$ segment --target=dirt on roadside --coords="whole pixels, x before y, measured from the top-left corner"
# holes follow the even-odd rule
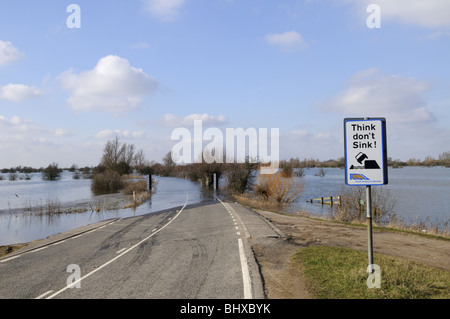
[[[253,209],[257,213],[269,221],[284,234],[285,238],[270,238],[258,239],[251,242],[257,260],[260,266],[264,281],[267,298],[274,299],[309,299],[313,297],[308,291],[300,270],[292,266],[290,259],[293,254],[303,247],[315,245],[322,245],[343,247],[367,252],[367,228],[352,226],[326,221],[297,216],[291,216]],[[373,230],[373,240],[374,254],[383,254],[412,260],[425,265],[450,271],[450,241],[428,238],[418,235],[398,232]]]
[[[7,255],[12,253],[27,246],[27,244],[16,244],[12,245],[0,246],[0,258]]]

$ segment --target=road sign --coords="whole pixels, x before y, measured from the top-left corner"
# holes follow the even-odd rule
[[[386,130],[386,122],[385,118],[346,118],[344,121],[344,136],[346,168],[346,185],[359,186],[382,185],[388,184],[387,163]]]

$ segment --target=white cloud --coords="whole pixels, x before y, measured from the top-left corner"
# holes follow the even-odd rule
[[[267,34],[265,38],[268,43],[280,47],[284,51],[288,52],[305,48],[307,45],[304,40],[301,34],[295,31],[289,31],[291,32]]]
[[[3,99],[16,102],[23,101],[23,100],[38,97],[43,95],[42,91],[34,87],[27,86],[22,84],[9,84],[5,86],[0,86],[0,98]]]
[[[14,61],[24,57],[24,54],[20,52],[17,48],[13,46],[11,42],[7,41],[1,41],[0,39],[0,66]]]
[[[355,3],[356,5],[366,7],[370,4],[375,3],[379,5],[381,9],[381,18],[384,19],[398,21],[402,23],[417,25],[428,28],[433,28],[450,27],[450,1],[446,0],[379,0],[375,1],[371,0],[345,0],[343,1]],[[364,9],[364,14],[368,16]]]
[[[72,70],[62,73],[59,77],[64,87],[72,93],[68,101],[69,106],[76,111],[88,111],[97,110],[106,111],[114,113],[120,113],[138,109],[140,106],[143,98],[155,91],[158,85],[157,81],[152,77],[148,76],[143,70],[131,66],[128,60],[114,55],[110,55],[100,59],[94,69],[83,72],[79,74],[74,74]]]
[[[55,136],[60,137],[69,135],[69,131],[63,128],[59,128],[55,130],[54,129],[54,134]]]
[[[19,135],[32,133],[34,134],[39,133],[46,133],[47,131],[46,129],[40,126],[31,120],[27,119],[23,119],[17,116],[13,116],[9,121],[6,117],[0,115],[0,133],[4,136],[11,136],[14,134]]]
[[[388,136],[388,156],[405,160],[414,157],[423,158],[428,155],[436,156],[450,144],[450,132],[445,122],[442,128],[438,126],[443,120],[439,118],[429,109],[433,106],[426,102],[424,95],[432,88],[429,84],[413,78],[395,75],[383,75],[376,69],[369,69],[357,73],[349,79],[346,88],[327,101],[317,103],[316,108],[323,112],[329,112],[342,115],[340,122],[345,117],[386,117]],[[338,131],[337,135],[343,135],[342,131]]]
[[[217,116],[213,116],[206,113],[202,114],[192,114],[184,117],[180,117],[170,114],[166,114],[159,122],[164,125],[170,127],[190,127],[194,125],[194,120],[201,120],[203,126],[207,126],[222,125],[228,123],[228,121],[226,117],[222,115]]]
[[[152,14],[152,16],[164,21],[170,21],[175,19],[178,17],[180,8],[182,7],[186,0],[144,0],[144,6],[146,10]]]
[[[405,77],[394,75],[381,75],[377,69],[369,69],[356,73],[348,82],[348,87],[326,102],[320,102],[316,104],[317,108],[323,111],[330,111],[350,116],[388,117],[390,122],[398,124],[413,124],[431,122],[436,120],[435,116],[428,110],[427,105],[423,98],[423,94],[431,88],[427,83],[419,81],[413,78]]]

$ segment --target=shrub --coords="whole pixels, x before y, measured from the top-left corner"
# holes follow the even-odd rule
[[[280,172],[275,174],[269,175],[260,175],[258,179],[258,184],[255,186],[254,191],[256,195],[261,196],[265,200],[275,201],[281,204],[286,203],[290,203],[298,199],[301,195],[303,191],[304,185],[301,180],[293,177],[283,177],[285,172]]]
[[[145,181],[140,181],[128,183],[125,187],[123,191],[124,194],[127,195],[133,195],[133,192],[137,193],[146,192],[147,190],[147,181],[143,180]]]
[[[125,185],[119,173],[112,171],[106,171],[108,172],[94,174],[92,180],[91,189],[95,195],[116,193],[123,189]]]
[[[228,168],[226,177],[227,183],[227,189],[235,194],[242,194],[246,191],[252,189],[256,175],[256,171],[259,165],[258,163],[253,163],[248,161],[245,163],[238,163],[230,164]]]
[[[217,180],[219,180],[225,170],[226,164],[216,162],[210,154],[202,154],[201,162],[192,164],[185,166],[186,176],[192,181],[196,182],[201,181],[204,185],[209,186],[213,185],[213,177],[215,173]]]
[[[366,206],[366,187],[345,187],[341,193],[341,202],[339,207],[333,217],[335,220],[347,222],[365,222],[367,217]],[[393,199],[392,199],[388,190],[380,188],[373,187],[371,188],[372,208],[372,217],[374,222],[380,224],[384,224],[389,222],[392,216],[395,203]]]
[[[46,168],[42,171],[44,181],[45,180],[53,181],[55,180],[59,180],[61,176],[60,175],[62,171],[58,166],[58,164],[56,163],[52,163],[54,164],[51,164]]]

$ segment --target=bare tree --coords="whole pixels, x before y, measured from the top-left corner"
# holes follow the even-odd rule
[[[141,148],[134,156],[133,163],[134,167],[139,168],[144,167],[146,163],[145,158],[145,156],[142,149]]]
[[[110,170],[115,170],[118,165],[119,162],[121,157],[121,144],[118,137],[115,138],[115,139],[107,142],[104,148],[101,163],[106,168]]]
[[[228,164],[227,174],[226,178],[227,182],[227,188],[233,193],[242,194],[246,191],[252,189],[256,178],[256,172],[259,167],[259,163],[255,163],[247,160],[245,163],[236,163]]]
[[[162,176],[170,176],[174,173],[174,169],[176,165],[172,157],[172,152],[168,152],[164,157],[163,160],[163,167],[161,173]]]
[[[135,156],[135,146],[132,144],[122,143],[118,137],[112,140],[107,142],[103,151],[103,158],[102,156],[101,164],[108,170],[114,171],[122,175],[130,172],[133,164],[135,164],[136,157]],[[138,152],[140,157],[143,157],[143,151]]]

